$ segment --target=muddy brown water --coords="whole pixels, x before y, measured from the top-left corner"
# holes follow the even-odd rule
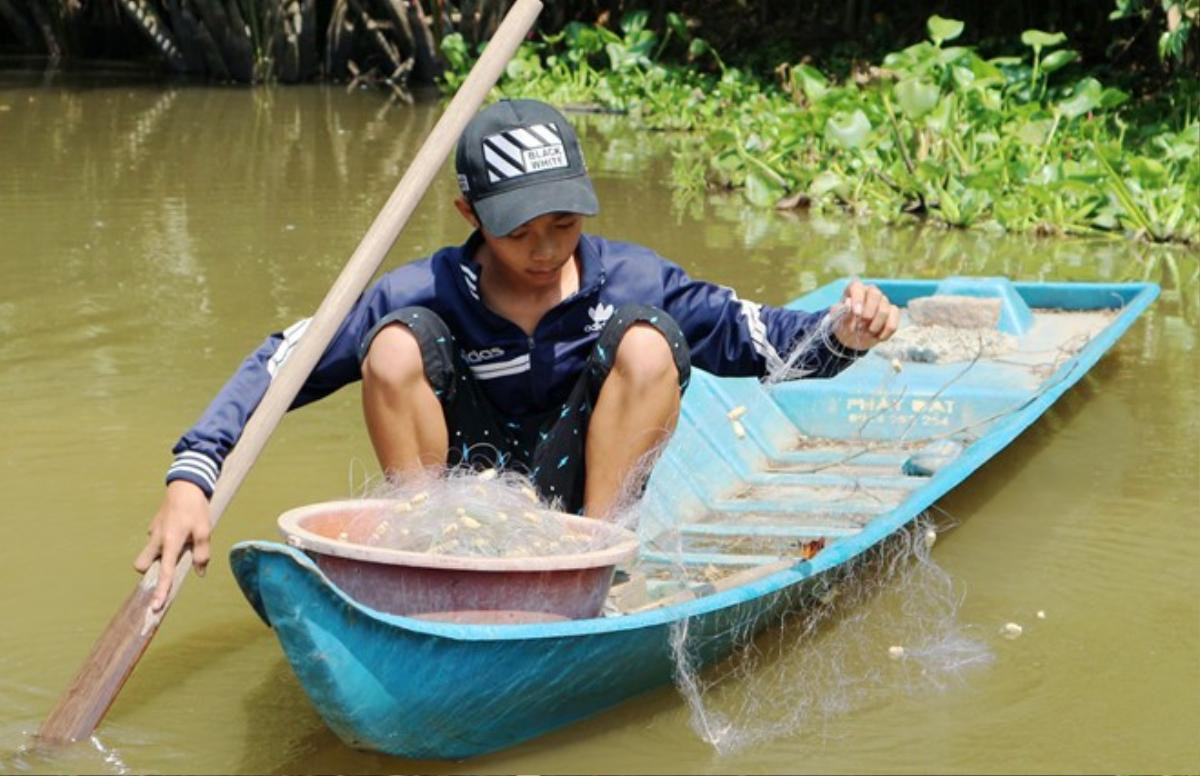
[[[720,757],[691,730],[687,706],[672,687],[661,688],[598,717],[501,753],[462,763],[416,763],[350,750],[324,726],[294,679],[271,632],[259,622],[236,588],[224,558],[236,540],[276,537],[274,518],[288,507],[351,495],[375,470],[354,387],[286,419],[218,529],[208,578],[192,579],[93,741],[43,755],[20,751],[136,579],[130,565],[159,497],[170,447],[239,361],[265,335],[311,313],[436,119],[434,104],[388,105],[378,95],[322,86],[252,90],[163,85],[112,73],[70,77],[0,72],[0,488],[4,500],[0,603],[0,769],[7,772],[371,772],[407,770],[497,772],[1022,772],[1197,771],[1200,763],[1200,383],[1197,367],[1196,253],[1115,241],[1050,240],[913,228],[881,228],[842,217],[756,212],[731,195],[682,204],[671,197],[669,138],[630,130],[617,119],[580,121],[603,210],[590,230],[650,245],[698,275],[734,286],[743,296],[778,304],[846,274],[927,277],[956,273],[1002,274],[1021,279],[1115,280],[1147,277],[1164,282],[1165,295],[1088,375],[1017,441],[938,505],[958,522],[932,552],[963,596],[957,617],[986,643],[994,659],[946,684],[869,692],[813,729],[802,724],[766,743]],[[388,258],[389,267],[465,237],[448,171],[438,180]],[[870,631],[870,602],[860,637],[879,641],[879,661],[886,664],[889,633]],[[1020,640],[1001,640],[998,629],[1011,620],[1026,625]],[[805,687],[777,686],[769,692],[801,695]],[[807,660],[803,647],[783,660]]]

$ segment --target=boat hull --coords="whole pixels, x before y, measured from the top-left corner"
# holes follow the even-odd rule
[[[793,597],[785,589],[680,621],[667,611],[625,619],[626,627],[604,630],[535,626],[461,626],[388,615],[367,609],[345,596],[302,551],[272,542],[248,542],[237,545],[231,555],[234,571],[259,612],[274,629],[302,686],[329,727],[349,746],[415,758],[464,758],[504,748],[602,711],[647,690],[670,682],[676,665],[671,630],[686,622],[689,657],[702,665],[722,658],[754,630],[746,625],[795,608]]]

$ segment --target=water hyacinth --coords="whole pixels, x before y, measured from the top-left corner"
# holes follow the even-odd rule
[[[1069,78],[1078,56],[1062,33],[1028,29],[1020,38],[1023,55],[983,58],[974,47],[950,45],[965,30],[962,21],[934,16],[927,23],[928,39],[894,52],[839,84],[810,64],[780,65],[774,84],[727,65],[671,13],[663,36],[648,29],[644,11],[626,15],[619,32],[575,22],[559,35],[524,45],[499,89],[508,96],[536,97],[562,105],[623,112],[644,128],[679,131],[672,178],[685,197],[712,188],[740,189],[751,203],[764,208],[805,206],[870,215],[887,222],[921,218],[956,227],[978,227],[1044,234],[1121,234],[1153,241],[1191,243],[1200,238],[1200,88],[1186,77],[1151,110],[1141,101],[1092,77]],[[666,64],[657,57],[673,39],[686,41],[691,67]],[[463,44],[450,37],[445,44],[460,74],[470,62]],[[707,75],[695,66],[702,61],[717,72]]]

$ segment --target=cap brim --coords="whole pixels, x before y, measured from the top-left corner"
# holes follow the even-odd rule
[[[560,212],[596,215],[599,211],[597,197],[586,174],[567,179],[542,182],[496,194],[473,202],[475,211],[487,231],[498,236],[506,235],[522,225],[544,214]]]

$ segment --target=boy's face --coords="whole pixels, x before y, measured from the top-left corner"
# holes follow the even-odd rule
[[[468,203],[462,198],[455,202],[463,216],[481,232],[490,255],[494,260],[493,269],[498,270],[509,284],[530,289],[550,287],[559,283],[562,269],[572,257],[578,245],[582,231],[583,216],[576,213],[550,213],[539,216],[523,224],[506,235],[494,235],[482,227]]]

